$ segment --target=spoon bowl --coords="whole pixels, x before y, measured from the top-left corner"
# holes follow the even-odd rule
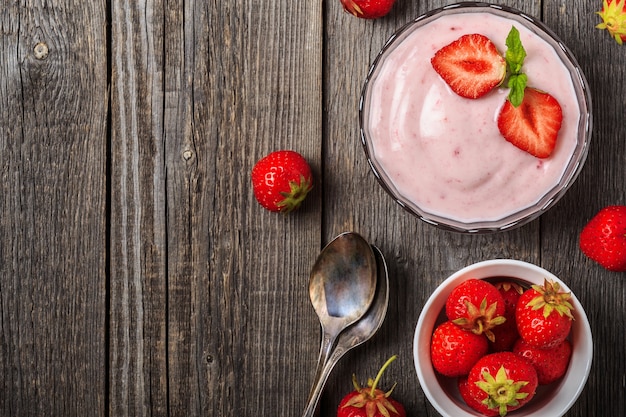
[[[315,380],[304,415],[313,416],[325,379],[324,370],[330,358],[338,338],[343,331],[363,317],[371,306],[376,293],[377,281],[377,263],[374,251],[367,241],[357,234],[352,232],[347,232],[338,236],[323,249],[313,266],[310,278],[309,291],[312,304],[319,318],[322,329],[322,339]]]
[[[339,332],[362,317],[369,307],[374,297],[376,285],[376,261],[373,250],[367,241],[358,234],[351,232],[346,232],[336,237],[322,250],[313,267],[310,278],[309,291],[312,304],[324,329],[330,332]]]
[[[389,297],[389,283],[387,266],[384,258],[381,252],[376,246],[372,246],[376,258],[377,266],[377,281],[375,297],[372,304],[365,315],[358,321],[343,332],[339,336],[336,347],[326,366],[329,373],[341,357],[351,349],[360,345],[370,339],[379,330],[383,323],[387,312]]]

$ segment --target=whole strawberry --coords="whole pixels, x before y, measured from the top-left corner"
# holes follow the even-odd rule
[[[591,259],[597,262],[605,268],[611,271],[621,272],[626,271],[626,206],[616,205],[606,207],[599,211],[589,222],[583,229],[580,235],[579,245],[583,253]]]
[[[254,194],[258,202],[269,211],[288,213],[298,208],[312,187],[313,182],[310,167],[304,157],[295,151],[285,150],[279,150],[271,153],[257,162],[253,168],[251,176]]]
[[[471,278],[456,286],[452,291],[446,300],[446,316],[456,324],[479,335],[484,333],[490,341],[494,339],[492,329],[505,321],[503,315],[505,311],[505,303],[503,297],[495,286],[487,281]]]
[[[569,301],[572,294],[561,292],[559,284],[546,279],[543,286],[534,285],[523,293],[518,300],[516,311],[516,321],[519,334],[529,345],[543,349],[551,348],[563,342],[569,334],[573,318],[572,312],[573,307]]]
[[[395,2],[395,0],[341,0],[341,2],[345,11],[357,17],[365,19],[374,19],[382,17],[388,14]]]
[[[450,321],[447,321],[437,326],[433,333],[430,346],[431,356],[431,361],[435,370],[442,375],[449,377],[454,377],[466,375],[478,360],[487,353],[488,347],[488,340],[484,335],[471,332],[462,328]]]
[[[403,405],[391,397],[393,388],[386,392],[376,388],[385,370],[397,357],[394,355],[385,363],[378,373],[375,380],[368,379],[368,386],[362,388],[359,384],[354,374],[353,377],[353,383],[355,390],[346,395],[339,404],[337,413],[337,417],[406,417],[406,413]]]
[[[547,349],[539,349],[531,346],[522,339],[518,339],[513,348],[513,352],[526,358],[533,366],[537,372],[538,380],[539,385],[547,385],[563,377],[567,369],[571,356],[572,350],[571,343],[567,339],[557,346]]]
[[[617,43],[621,45],[626,39],[626,0],[603,0],[603,7],[601,11],[596,13],[602,18],[602,22],[596,26],[596,28],[608,31],[611,37],[615,39]]]
[[[523,292],[523,288],[518,283],[506,280],[493,283],[503,297],[505,307],[504,316],[506,321],[500,325],[494,327],[492,330],[495,340],[490,342],[490,347],[493,352],[501,351],[510,351],[516,341],[519,337],[515,317],[516,308],[519,298]]]
[[[459,386],[461,395],[469,406],[487,415],[497,415],[504,416],[509,412],[523,406],[534,397],[538,382],[536,370],[526,359],[511,352],[497,352],[485,356],[479,360],[471,370],[463,387]],[[480,403],[480,407],[475,405]]]

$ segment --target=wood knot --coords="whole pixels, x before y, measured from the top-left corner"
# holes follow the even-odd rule
[[[187,161],[190,160],[193,156],[193,152],[190,150],[184,150],[182,154],[183,158]]]
[[[48,47],[45,43],[41,42],[40,42],[35,45],[34,50],[34,54],[35,58],[39,60],[43,60],[47,58],[49,51]]]

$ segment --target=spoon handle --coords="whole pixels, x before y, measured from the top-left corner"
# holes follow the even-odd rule
[[[336,339],[336,337],[325,332],[323,336],[315,375],[314,384],[311,389],[303,417],[313,417],[315,413],[319,399],[322,393],[324,386],[332,368],[339,358],[334,355],[331,356]]]

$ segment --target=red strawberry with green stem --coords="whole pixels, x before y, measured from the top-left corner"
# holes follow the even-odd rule
[[[602,265],[606,269],[611,271],[622,272],[626,271],[626,206],[615,205],[606,207],[599,211],[588,223],[583,229],[580,235],[579,244],[582,251],[586,256]]]
[[[379,382],[386,368],[398,357],[394,355],[387,361],[379,371],[375,380],[368,379],[368,383],[367,387],[361,387],[358,382],[355,375],[353,375],[353,383],[355,390],[346,395],[339,404],[337,413],[337,417],[406,417],[406,413],[402,404],[391,397],[393,386],[389,391],[385,392],[377,388]]]
[[[506,74],[506,62],[490,39],[480,34],[467,34],[438,50],[432,58],[431,63],[434,69],[457,95],[475,100],[485,95],[503,82]]]
[[[554,347],[546,349],[539,349],[531,346],[522,339],[518,339],[514,346],[512,351],[517,354],[526,358],[533,366],[537,372],[538,380],[539,385],[547,385],[561,378],[565,373],[569,364],[572,352],[572,348],[571,343],[567,339],[558,345]]]
[[[480,404],[480,409],[476,408],[477,411],[484,412],[488,415],[497,415],[504,416],[509,412],[523,406],[533,398],[538,384],[537,373],[533,366],[524,358],[511,352],[499,352],[486,355],[477,362],[470,372],[464,387],[459,386],[461,395],[470,407]]]
[[[516,322],[520,337],[530,345],[538,348],[545,349],[556,346],[564,341],[570,332],[573,317],[572,313],[573,307],[570,302],[571,293],[562,292],[559,284],[546,279],[543,286],[534,285],[523,293],[518,300],[516,311]]]
[[[503,315],[505,311],[505,304],[502,296],[496,287],[487,281],[471,278],[461,283],[454,288],[446,300],[445,308],[448,319],[463,328],[471,331],[478,335],[485,334],[489,340],[493,340],[493,336],[492,329],[505,321]]]
[[[447,321],[437,326],[433,333],[430,346],[431,357],[431,361],[435,370],[441,374],[448,377],[454,377],[467,375],[472,367],[481,357],[487,353],[488,347],[488,340],[484,335],[471,332],[462,328],[450,321]]]
[[[602,22],[596,26],[596,28],[608,31],[612,38],[614,38],[617,43],[621,45],[626,39],[626,0],[604,0],[602,10],[596,13],[602,18]]]
[[[396,0],[340,0],[345,11],[357,17],[365,19],[374,19],[382,17],[388,14]]]
[[[313,181],[310,167],[304,157],[295,151],[287,150],[279,150],[271,153],[257,162],[253,168],[251,175],[254,194],[259,204],[271,211],[288,213],[299,207],[312,187]]]

